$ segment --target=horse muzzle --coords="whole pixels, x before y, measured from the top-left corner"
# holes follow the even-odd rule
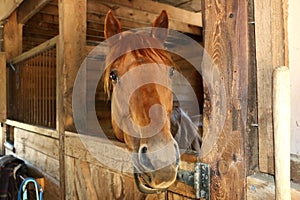
[[[140,192],[147,194],[157,194],[165,191],[176,181],[177,173],[179,167],[180,161],[180,153],[178,145],[176,141],[174,140],[175,155],[172,163],[166,166],[162,166],[161,168],[157,168],[157,169],[152,165],[150,159],[148,160],[146,168],[145,165],[145,161],[143,164],[142,160],[138,154],[134,159],[133,157],[134,171],[134,177],[136,185],[138,188]]]

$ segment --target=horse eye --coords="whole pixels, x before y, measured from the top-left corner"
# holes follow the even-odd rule
[[[172,77],[173,76],[175,71],[174,67],[171,67],[169,72],[169,76]]]
[[[113,70],[110,72],[110,78],[113,82],[117,83],[119,81],[117,73],[117,71]]]

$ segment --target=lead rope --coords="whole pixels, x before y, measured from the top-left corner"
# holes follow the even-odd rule
[[[43,190],[42,188],[37,182],[34,178],[29,178],[31,177],[24,179],[21,184],[18,192],[18,200],[28,200],[27,189],[27,187],[26,189],[28,183],[32,182],[34,185],[35,186],[36,200],[42,200],[43,194]]]

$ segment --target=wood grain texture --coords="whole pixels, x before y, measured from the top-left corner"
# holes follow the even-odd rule
[[[76,199],[80,200],[87,199],[125,199],[140,200],[144,199],[151,200],[160,200],[165,199],[166,194],[165,193],[149,195],[146,195],[139,192],[135,185],[133,177],[118,173],[113,172],[109,170],[98,165],[93,164],[85,161],[67,156],[66,159],[66,169],[69,173],[66,174],[67,192],[67,199]]]
[[[286,22],[285,18],[286,12],[285,0],[268,0],[262,1],[258,0],[254,0],[255,24],[256,29],[255,30],[256,50],[257,72],[257,94],[258,106],[259,150],[259,167],[262,172],[274,173],[274,146],[272,114],[272,73],[274,68],[278,66],[287,66],[288,61],[286,57],[287,49],[286,43],[287,37],[285,27],[286,29]]]
[[[59,180],[59,164],[58,155],[55,156],[55,148],[58,152],[58,139],[50,139],[44,136],[40,135],[36,135],[27,131],[21,130],[23,129],[14,128],[15,140],[14,147],[15,145],[15,154],[26,160],[43,171],[56,180]],[[33,142],[34,138],[37,140]],[[50,150],[53,149],[53,152]]]
[[[6,74],[7,76],[6,65],[6,54],[1,52],[0,53],[0,90],[0,122],[5,122],[7,117],[7,94],[6,96],[7,88],[7,79]]]
[[[7,60],[9,60],[18,55],[22,53],[22,25],[17,23],[17,14],[15,10],[8,19],[8,22],[5,24],[4,29],[4,52],[8,53],[7,54]]]
[[[73,87],[77,72],[85,55],[86,35],[86,24],[87,0],[78,0],[75,4],[73,0],[66,0],[62,1],[58,1],[59,19],[59,28],[60,32],[59,37],[59,42],[57,54],[58,58],[57,83],[58,88],[57,97],[57,110],[59,114],[57,117],[57,127],[60,137],[60,150],[61,152],[59,161],[60,165],[59,172],[60,170],[60,182],[61,194],[61,199],[66,199],[65,186],[65,172],[65,153],[64,134],[65,130],[73,130],[75,129],[73,121],[72,110],[72,95]]]
[[[254,20],[254,0],[249,0],[248,3],[248,20],[249,24],[248,28],[249,42],[249,52],[248,85],[248,98],[247,125],[247,129],[245,139],[245,150],[246,170],[247,176],[254,174],[258,169],[258,164],[259,152],[258,145],[257,110],[257,80],[256,57],[255,34],[255,25],[253,24]]]
[[[22,24],[25,24],[28,20],[42,9],[46,4],[50,2],[50,0],[33,0],[31,1],[24,1],[24,3],[22,3],[18,10],[18,22]]]
[[[231,1],[217,1],[213,0],[204,2],[204,46],[216,66],[220,72],[226,92],[227,109],[226,113],[220,113],[226,117],[225,123],[217,142],[208,155],[203,158],[204,162],[209,163],[212,169],[211,192],[211,199],[245,199],[246,192],[245,191],[246,180],[244,146],[244,139],[246,130],[248,75],[249,60],[248,37],[248,5],[246,1],[239,0]],[[210,106],[208,101],[208,107],[205,103],[204,114],[204,123],[208,123]],[[209,124],[204,124],[204,131]]]
[[[149,8],[150,6],[149,4],[155,5],[157,11],[162,11],[164,6],[157,8],[160,3],[148,1],[143,3],[141,2],[135,1],[135,3],[130,2],[129,5],[135,5],[135,7],[139,6],[141,9],[136,9],[131,6],[129,7],[119,6],[122,5],[122,0],[117,3],[112,3],[112,1],[103,2],[95,1],[88,1],[88,9],[89,13],[107,13],[111,9],[117,18],[124,19],[128,19],[129,21],[133,21],[137,23],[143,24],[143,26],[151,26],[154,19],[160,14],[158,13],[154,13],[147,11],[145,11],[145,7]],[[188,18],[188,14],[193,16],[197,16],[195,18],[189,17],[194,20],[191,21],[196,21],[198,22],[197,26],[187,23],[189,20],[183,21],[185,20],[179,19],[178,15],[177,18],[174,13],[169,13],[177,19],[175,20],[171,17],[169,20],[169,27],[172,29],[188,33],[197,34],[201,34],[201,15],[198,13],[194,13],[187,11],[176,9],[187,14],[180,16],[183,18]],[[123,5],[126,5],[128,1],[123,1]],[[125,26],[129,24],[124,24]]]

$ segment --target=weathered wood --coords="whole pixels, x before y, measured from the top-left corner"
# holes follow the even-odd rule
[[[182,196],[178,194],[170,192],[168,192],[167,199],[165,200],[190,200],[194,198],[190,198],[188,197]]]
[[[65,126],[66,130],[74,130],[74,126],[72,114],[72,91],[77,72],[84,58],[85,53],[86,35],[86,0],[77,1],[75,5],[74,2],[70,0],[62,2],[59,2],[60,24],[60,28],[61,32],[60,37],[60,51],[59,55],[62,60],[59,64],[63,66],[63,74],[62,72],[64,86],[63,84],[65,116]]]
[[[1,122],[0,125],[1,125],[0,128],[0,145],[1,143],[0,148],[0,153],[1,155],[5,155],[5,147],[4,145],[6,137],[6,126],[5,124]]]
[[[11,63],[15,64],[20,62],[28,58],[52,47],[56,45],[57,44],[58,36],[57,36],[43,43],[28,51],[23,53],[20,55],[10,60]]]
[[[57,138],[53,138],[47,137],[44,135],[40,135],[40,134],[29,131],[23,130],[16,128],[15,131],[15,141],[38,151],[41,151],[48,156],[54,159],[58,160],[59,158],[59,142]]]
[[[259,155],[258,144],[257,111],[257,80],[256,57],[255,36],[254,13],[254,0],[249,0],[248,3],[248,20],[249,24],[248,28],[249,42],[249,63],[248,74],[249,72],[248,79],[248,100],[247,123],[247,130],[245,138],[245,150],[246,170],[247,176],[254,174],[258,168],[258,159]]]
[[[266,174],[262,174],[260,173],[247,177],[247,200],[275,200],[275,188],[274,177]],[[296,184],[291,184],[291,200],[296,200],[300,199],[300,186]]]
[[[68,156],[66,156],[66,169],[69,173],[66,174],[67,191],[67,195],[68,199],[120,199],[131,199],[135,200],[144,199],[165,199],[165,193],[157,195],[146,195],[139,192],[136,187],[133,178],[122,174],[113,172],[109,170],[98,165],[92,164],[88,162]]]
[[[22,25],[17,23],[17,16],[16,11],[11,14],[12,15],[8,18],[8,22],[5,24],[4,29],[4,52],[8,53],[7,54],[7,60],[9,60],[18,55],[21,54],[22,50]]]
[[[7,76],[6,65],[6,53],[0,52],[0,89],[0,121],[1,123],[5,122],[5,121],[7,117],[7,94],[6,96],[7,88],[7,81],[6,74]]]
[[[157,2],[145,0],[133,0],[129,1],[125,0],[108,0],[104,1],[106,2],[121,6],[125,6],[128,8],[133,8],[139,10],[145,11],[149,13],[153,13],[157,15],[160,14],[161,10],[166,10],[168,13],[171,19],[182,22],[197,26],[202,27],[202,13],[198,12],[198,13],[191,12],[169,5]]]
[[[102,3],[103,2],[93,1],[89,1],[88,4],[88,9],[89,13],[106,13],[111,9],[113,8],[113,11],[116,16],[116,17],[130,20],[138,22],[142,24],[144,24],[144,26],[151,26],[152,24],[153,19],[157,18],[157,14],[153,14],[146,11],[135,9],[131,7],[127,7],[119,6],[114,7],[112,3],[111,7],[108,2]],[[169,27],[172,29],[184,32],[195,34],[201,34],[201,32],[200,27],[195,26],[188,24],[184,21],[180,20],[181,21],[176,21],[171,18],[170,17],[169,23]],[[198,19],[200,23],[201,22],[201,18],[199,17]],[[147,4],[146,3],[147,7],[151,7]],[[151,1],[147,1],[147,3],[149,2]],[[161,8],[158,10],[162,10]],[[197,14],[200,16],[202,15]]]
[[[20,122],[8,119],[6,122],[7,126],[8,125],[22,129],[36,133],[49,137],[56,138],[57,138],[58,140],[59,136],[56,130],[49,129],[41,127],[28,124],[27,124]]]
[[[23,0],[17,0],[13,1],[9,0],[3,0],[1,1],[0,14],[0,21],[4,20],[9,17],[12,12],[15,11],[16,8],[21,4]]]
[[[72,113],[72,91],[77,72],[84,58],[86,41],[86,22],[87,4],[87,0],[78,0],[75,4],[73,0],[66,0],[64,1],[58,1],[59,15],[59,31],[60,29],[59,42],[57,55],[58,60],[57,62],[58,66],[57,75],[57,109],[57,127],[60,137],[60,148],[61,152],[60,157],[59,164],[61,195],[61,199],[66,199],[67,197],[65,186],[69,183],[65,183],[65,176],[67,172],[65,170],[65,130],[75,130]]]
[[[288,67],[284,66],[275,69],[273,75],[273,110],[274,134],[275,156],[275,168],[276,200],[287,200],[291,199],[290,192],[290,116],[291,112],[290,103],[290,74]]]
[[[225,113],[221,113],[226,119],[216,144],[211,144],[212,149],[208,149],[207,156],[203,157],[203,161],[210,164],[212,169],[211,190],[211,199],[245,199],[245,188],[246,180],[244,146],[244,138],[246,130],[247,107],[248,71],[249,63],[248,34],[248,5],[246,1],[239,0],[231,1],[204,1],[204,8],[202,9],[204,14],[204,46],[221,75],[226,94],[227,99],[219,99],[219,101],[226,101],[227,109]],[[216,102],[205,103],[204,114],[204,131],[207,131],[210,112],[209,105],[217,105]],[[206,95],[208,89],[205,87]],[[221,109],[216,106],[215,109]]]
[[[32,0],[30,1],[24,1],[20,6],[18,10],[18,23],[25,24],[28,20],[42,9],[45,5],[51,1],[52,0]]]
[[[258,0],[254,0],[255,23],[255,27],[260,27],[255,29],[256,52],[257,70],[257,84],[258,118],[259,140],[259,169],[263,172],[274,173],[274,155],[272,111],[272,73],[274,68],[278,66],[287,66],[286,51],[287,51],[286,42],[287,39],[285,22],[286,14],[285,7],[286,1],[278,0],[268,0],[262,1]]]
[[[45,145],[40,145],[36,143],[32,145],[28,140],[28,143],[24,137],[27,138],[25,137],[31,134],[21,129],[15,128],[15,135],[16,139],[14,143],[16,154],[17,155],[29,162],[40,169],[47,174],[57,180],[59,180],[59,162],[57,158],[54,158],[53,154],[49,156],[48,154],[51,154],[49,150],[51,146],[53,148],[58,145],[57,144],[53,138],[53,140],[56,145],[51,145],[54,142],[50,142],[50,147],[48,146],[46,145],[48,141],[50,140],[45,137],[38,137],[39,142],[44,143]],[[40,148],[40,146],[44,146],[48,148],[46,149]]]

